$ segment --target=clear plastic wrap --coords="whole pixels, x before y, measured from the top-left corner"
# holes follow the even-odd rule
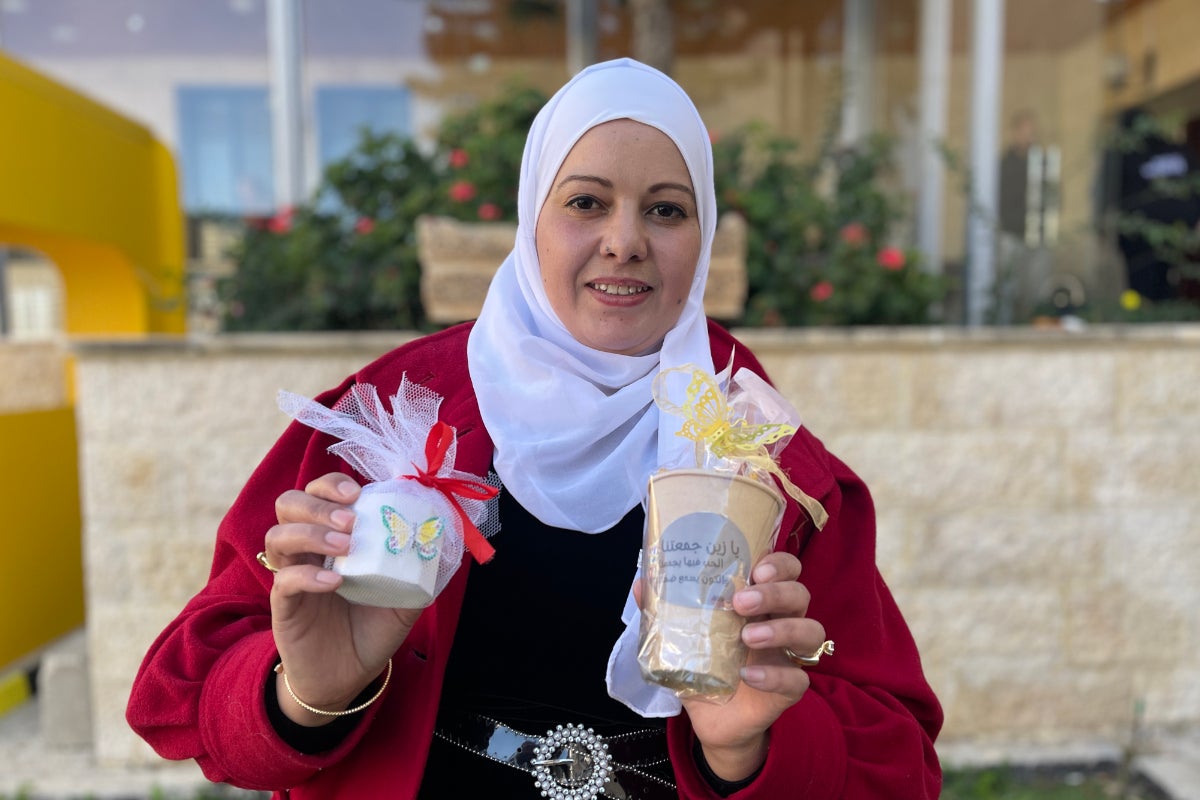
[[[643,594],[638,660],[644,678],[678,694],[724,703],[736,691],[748,652],[740,637],[745,620],[733,610],[732,595],[749,584],[752,567],[773,549],[785,503],[779,485],[806,508],[819,528],[827,518],[820,504],[793,485],[777,464],[777,456],[800,424],[796,411],[761,378],[745,370],[723,381],[691,365],[660,373],[654,384],[655,401],[663,411],[684,419],[678,434],[696,442],[694,461],[666,465],[648,479],[646,527],[642,556]]]

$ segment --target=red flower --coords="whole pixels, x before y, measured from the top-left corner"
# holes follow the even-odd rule
[[[281,209],[267,222],[266,226],[269,231],[276,234],[280,234],[288,232],[292,226],[294,210],[291,206],[286,206]]]
[[[470,181],[460,180],[451,185],[449,189],[449,195],[451,199],[457,202],[464,203],[469,201],[476,196],[476,187]]]
[[[858,246],[864,244],[867,238],[867,231],[864,225],[858,222],[851,222],[844,226],[840,231],[839,235],[843,242],[852,246]]]
[[[461,169],[467,166],[470,160],[468,152],[461,148],[454,148],[449,154],[448,160],[451,167],[455,169]]]
[[[876,259],[878,264],[885,269],[892,271],[900,271],[905,265],[906,260],[904,252],[898,248],[892,247],[888,247],[879,251]]]
[[[372,218],[366,217],[361,217],[356,222],[354,226],[355,232],[361,235],[366,235],[371,233],[375,228],[375,222]]]
[[[498,205],[490,202],[484,202],[479,205],[477,212],[479,219],[486,221],[492,221],[500,219],[502,215],[502,211]]]
[[[820,303],[828,300],[834,294],[834,286],[828,281],[820,281],[811,288],[810,295],[813,300]]]
[[[715,131],[710,129],[708,132],[708,136],[711,144],[717,144],[720,139],[720,134]]]

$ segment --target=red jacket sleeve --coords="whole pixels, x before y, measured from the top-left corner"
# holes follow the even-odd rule
[[[166,759],[194,759],[209,779],[254,789],[293,787],[292,797],[383,796],[381,792],[415,795],[435,718],[442,674],[465,586],[466,570],[460,570],[432,606],[425,611],[395,656],[392,682],[382,699],[362,712],[360,722],[336,748],[318,755],[299,754],[278,736],[267,716],[264,694],[277,654],[271,630],[269,595],[273,577],[254,560],[270,527],[276,523],[274,507],[277,496],[329,471],[349,471],[347,463],[327,452],[334,439],[293,422],[262,461],[219,526],[209,581],[152,644],[136,676],[125,716],[133,729]],[[469,326],[458,326],[399,347],[315,399],[330,406],[355,382],[373,384],[385,398],[396,391],[401,375],[428,386],[443,398],[439,416],[457,428],[457,469],[485,475],[494,448],[482,426],[466,368],[465,348]]]
[[[800,430],[784,452],[780,463],[795,484],[821,501],[831,518],[818,532],[793,500],[788,502],[777,547],[795,553],[803,563],[802,581],[811,592],[810,616],[824,624],[828,637],[836,642],[836,653],[809,669],[811,689],[771,727],[767,762],[756,781],[731,797],[740,800],[753,798],[821,800],[936,800],[940,793],[941,770],[933,744],[942,723],[942,710],[924,676],[915,642],[875,564],[875,509],[867,488],[853,471],[830,453],[805,429]],[[694,735],[684,714],[668,722],[669,742],[682,798],[717,798],[696,770],[677,766],[690,763]],[[743,348],[737,363],[764,374],[760,365]],[[714,346],[714,359],[725,364],[719,345]]]

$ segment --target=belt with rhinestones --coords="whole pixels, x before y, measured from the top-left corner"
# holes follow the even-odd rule
[[[436,734],[439,738],[494,761],[532,773],[535,787],[552,800],[593,800],[599,796],[616,800],[674,800],[677,796],[673,783],[646,770],[666,763],[669,758],[664,730],[660,729],[603,737],[581,725],[563,724],[541,736],[524,734],[488,717],[473,714],[443,715],[439,719]]]

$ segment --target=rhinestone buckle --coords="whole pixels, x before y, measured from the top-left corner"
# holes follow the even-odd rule
[[[614,773],[607,744],[590,728],[585,728],[581,725],[568,724],[549,731],[535,750],[535,758],[529,762],[534,772],[536,786],[541,789],[541,795],[552,800],[595,800]]]

